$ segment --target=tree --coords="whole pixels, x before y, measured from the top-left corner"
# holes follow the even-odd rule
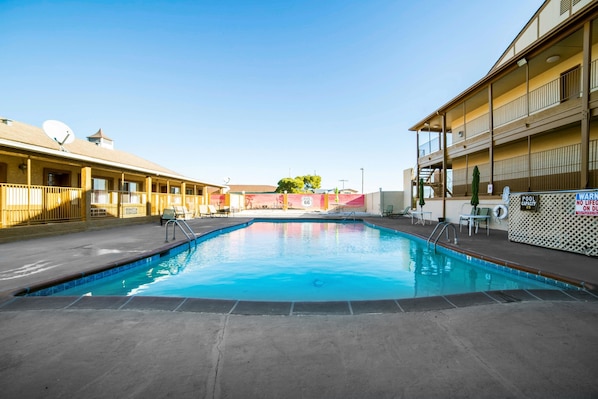
[[[315,192],[316,189],[320,188],[321,181],[321,177],[317,175],[307,175],[303,176],[298,176],[294,178],[284,178],[279,180],[277,189],[276,190],[277,193],[281,193],[285,191],[288,193],[298,193]]]
[[[277,193],[282,193],[286,191],[288,193],[299,193],[303,192],[303,188],[304,184],[302,179],[296,178],[284,178],[279,180],[277,189],[276,190]]]
[[[304,186],[303,188],[306,193],[308,191],[315,192],[316,189],[320,188],[321,182],[321,177],[317,175],[306,175],[306,176],[299,177],[303,179]]]

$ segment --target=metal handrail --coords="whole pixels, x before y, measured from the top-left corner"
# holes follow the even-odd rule
[[[458,244],[457,233],[456,227],[452,223],[448,222],[441,222],[438,223],[429,237],[427,241],[427,247],[429,248],[430,241],[439,227],[442,226],[442,227],[435,240],[434,241],[434,250],[436,253],[436,246],[439,239],[443,232],[446,230],[446,237],[448,242],[450,242],[450,238],[449,227],[452,227],[454,234],[454,244],[456,245]]]
[[[168,227],[171,222],[173,226],[173,234],[172,238],[173,242],[176,239],[175,234],[176,228],[174,227],[178,226],[186,237],[189,243],[189,247],[191,248],[191,244],[192,240],[196,247],[196,240],[195,242],[196,235],[186,221],[181,219],[171,219],[167,221],[165,226],[166,230],[165,242],[168,242]],[[185,228],[188,230],[186,232]]]

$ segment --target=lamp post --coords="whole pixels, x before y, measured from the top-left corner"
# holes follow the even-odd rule
[[[360,168],[361,172],[362,182],[362,186],[361,193],[364,194],[364,168]]]
[[[343,179],[338,180],[341,182],[342,182],[342,187],[343,191],[345,187],[344,184],[344,183],[348,181],[349,180]]]

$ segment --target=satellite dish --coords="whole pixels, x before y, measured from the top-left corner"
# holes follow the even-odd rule
[[[72,130],[65,124],[59,121],[55,120],[46,120],[42,126],[44,131],[48,136],[59,144],[62,150],[64,150],[63,145],[71,143],[75,140],[75,136]]]

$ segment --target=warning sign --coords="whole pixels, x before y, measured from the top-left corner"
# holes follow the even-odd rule
[[[584,192],[582,193],[576,193],[575,214],[578,215],[587,215],[598,216],[598,192]]]

